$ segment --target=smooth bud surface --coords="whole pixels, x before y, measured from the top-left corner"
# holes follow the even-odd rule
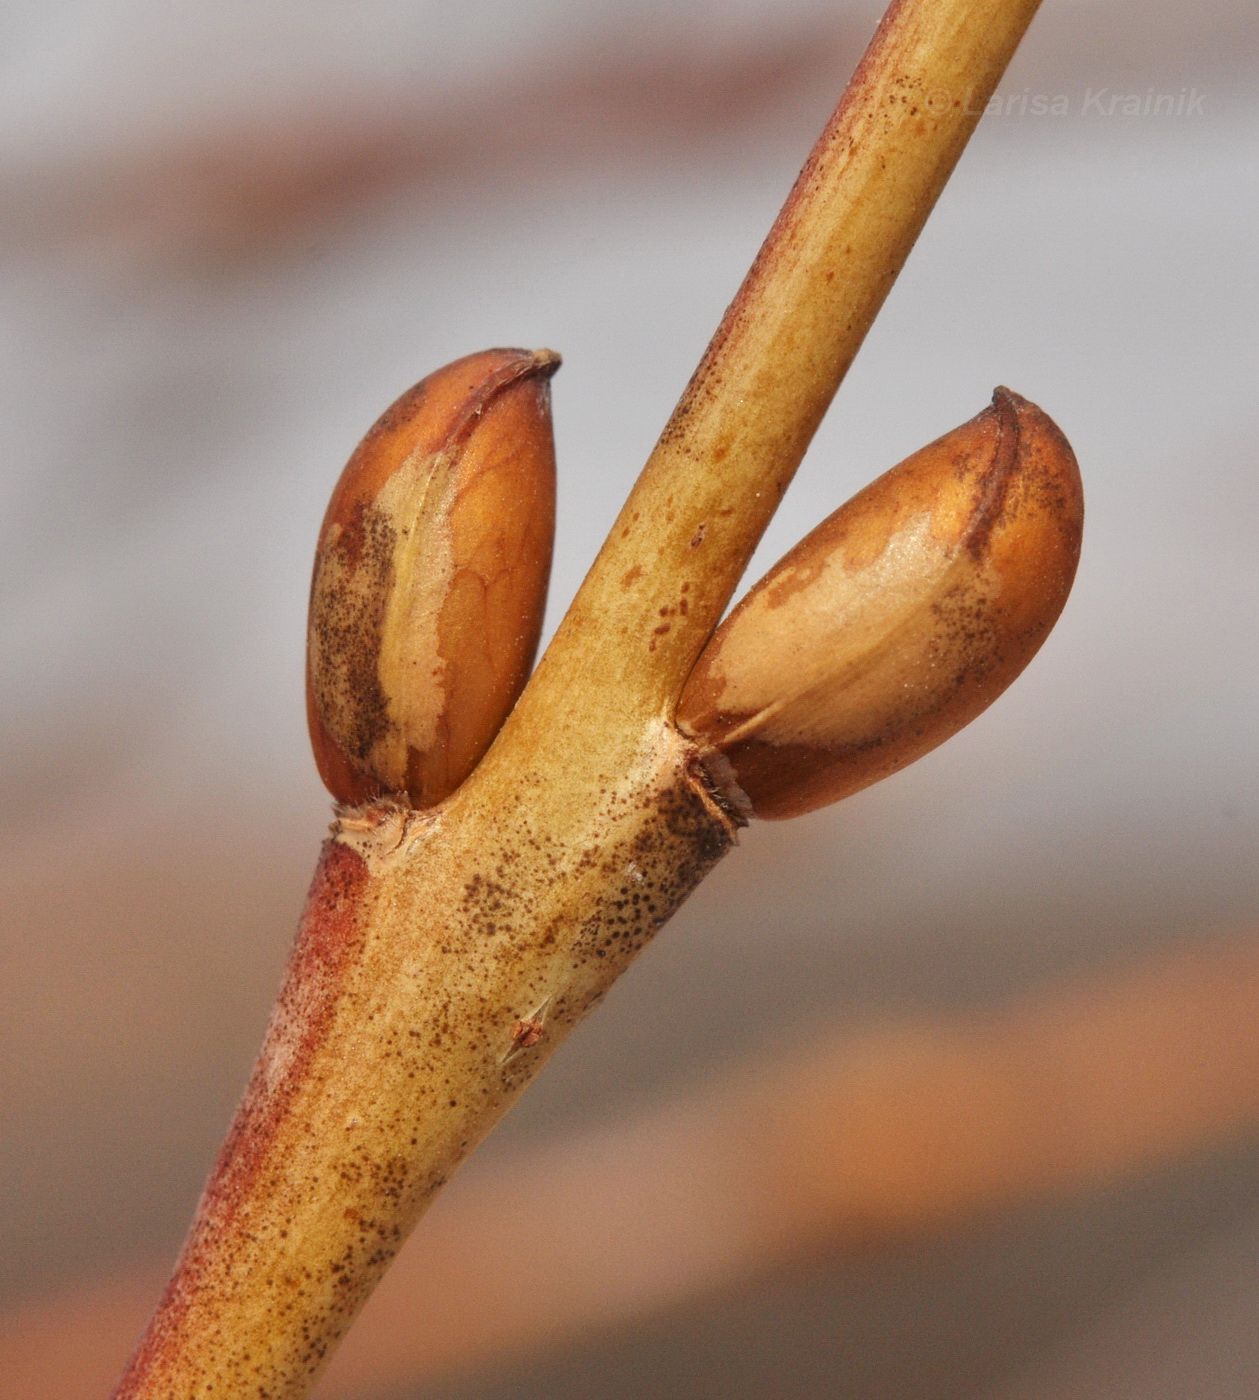
[[[386,411],[359,445],[338,482],[321,529],[311,591],[307,662],[307,711],[320,776],[338,801],[352,805],[383,793],[405,794],[413,807],[428,807],[449,796],[480,760],[524,686],[537,648],[549,575],[554,529],[555,469],[548,382],[561,361],[554,352],[495,349],[461,359],[421,381]]]
[[[705,746],[711,771],[735,803],[764,818],[786,818],[831,803],[891,774],[939,744],[985,709],[1029,662],[1060,613],[1075,575],[1082,532],[1083,500],[1076,460],[1064,436],[1043,411],[1006,389],[997,389],[991,407],[884,474],[823,522],[754,587],[710,640],[685,688],[676,718],[681,729]]]

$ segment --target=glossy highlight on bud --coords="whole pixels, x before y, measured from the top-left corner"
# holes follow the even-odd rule
[[[369,431],[342,473],[321,528],[311,591],[307,660],[307,711],[320,776],[339,803],[356,804],[382,794],[404,795],[413,807],[429,807],[444,799],[467,777],[493,739],[528,678],[540,635],[554,536],[555,470],[548,381],[561,362],[552,350],[494,349],[463,358],[427,377],[396,401]]]
[[[676,717],[680,728],[702,744],[710,772],[735,804],[762,818],[787,818],[829,804],[902,768],[952,735],[987,707],[1026,666],[1060,614],[1076,571],[1082,531],[1083,498],[1076,460],[1064,436],[1043,411],[1007,389],[996,390],[991,407],[890,470],[824,521],[755,586],[710,640],[685,687]]]

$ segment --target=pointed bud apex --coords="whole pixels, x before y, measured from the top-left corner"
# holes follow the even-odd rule
[[[429,807],[449,795],[470,773],[496,734],[527,679],[540,635],[554,531],[554,454],[547,383],[561,361],[552,351],[499,350],[468,356],[427,377],[389,408],[356,450],[337,484],[321,530],[312,585],[308,639],[307,704],[313,747],[321,776],[337,801],[355,804],[382,793],[406,794],[414,807]]]
[[[710,640],[683,692],[677,724],[708,750],[710,769],[735,802],[768,819],[794,816],[845,797],[912,762],[964,726],[996,698],[1032,658],[1065,604],[1077,564],[1083,519],[1082,491],[1073,452],[1055,424],[1032,403],[999,388],[991,406],[971,421],[918,452],[866,488],[804,539],[752,590]]]

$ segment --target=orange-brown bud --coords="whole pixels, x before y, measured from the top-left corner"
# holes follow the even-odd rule
[[[307,710],[314,751],[322,780],[341,803],[357,803],[382,793],[405,794],[414,807],[428,807],[444,799],[466,778],[492,741],[527,679],[540,635],[554,533],[555,470],[548,381],[561,361],[552,351],[496,349],[463,358],[425,378],[388,409],[358,446],[337,484],[321,529],[311,591],[307,668]]]
[[[1034,404],[999,388],[989,409],[917,453],[864,489],[796,546],[745,598],[709,642],[686,686],[678,709],[678,725],[707,749],[710,768],[735,801],[762,818],[792,817],[842,798],[905,766],[956,732],[994,700],[1033,657],[1065,604],[1077,565],[1083,518],[1082,492],[1074,454],[1056,425]]]

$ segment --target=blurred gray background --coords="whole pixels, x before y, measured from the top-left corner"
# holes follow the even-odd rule
[[[550,626],[573,592],[879,16],[866,0],[366,0],[6,1],[0,9],[1,586],[0,1299],[12,1304],[174,1249],[257,1045],[328,811],[306,745],[302,706],[304,607],[313,541],[331,485],[359,435],[399,392],[440,363],[491,344],[552,345],[566,356],[554,390],[562,494]],[[1089,509],[1081,575],[1061,623],[1022,681],[972,728],[904,774],[825,813],[751,832],[504,1124],[489,1153],[618,1116],[825,1025],[996,1003],[1045,979],[1259,924],[1259,725],[1255,724],[1259,370],[1259,18],[1248,0],[1048,0],[1001,88],[1010,111],[986,117],[815,444],[753,569],[753,577],[865,481],[979,410],[1003,382],[1050,411],[1077,448]],[[857,1260],[826,1257],[441,1389],[443,1397],[899,1397],[910,1400],[1253,1395],[1259,1387],[1259,1137],[1102,1193],[1007,1214],[932,1242]],[[1183,115],[1106,115],[1112,95],[1183,95]],[[1062,115],[1029,115],[1035,95],[1067,99]]]

